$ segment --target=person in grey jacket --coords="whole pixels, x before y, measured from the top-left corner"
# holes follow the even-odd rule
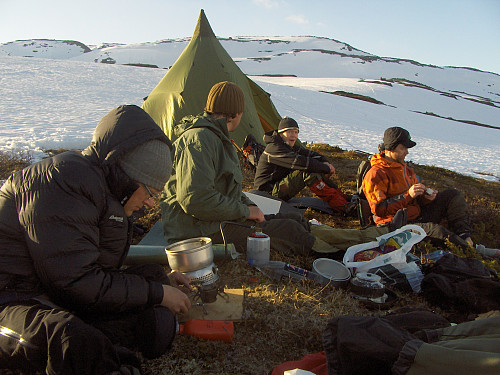
[[[117,107],[102,118],[94,132],[91,144],[82,153],[70,151],[43,160],[11,175],[0,191],[0,367],[44,371],[48,374],[99,374],[137,372],[140,362],[134,350],[139,350],[148,358],[156,357],[169,350],[176,332],[176,314],[189,310],[190,303],[186,293],[190,281],[188,277],[176,272],[167,275],[160,265],[142,265],[124,269],[122,265],[129,249],[133,231],[133,214],[144,206],[152,207],[171,173],[171,157],[172,143],[146,112],[136,105]]]

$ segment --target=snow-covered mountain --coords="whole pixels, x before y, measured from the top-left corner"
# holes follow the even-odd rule
[[[344,148],[375,152],[385,127],[400,125],[408,129],[419,146],[411,150],[409,158],[418,163],[436,165],[467,174],[492,179],[500,179],[500,75],[471,68],[424,65],[415,61],[376,56],[335,40],[317,37],[236,37],[219,40],[241,69],[268,92],[281,115],[295,117],[301,126],[301,139],[310,142],[324,142]],[[113,107],[125,103],[140,104],[176,60],[188,43],[188,38],[127,45],[106,43],[96,46],[87,46],[75,41],[33,40],[11,42],[0,45],[0,92],[4,103],[0,108],[0,150],[28,150],[35,153],[50,148],[83,148],[90,140],[93,129],[100,118]]]

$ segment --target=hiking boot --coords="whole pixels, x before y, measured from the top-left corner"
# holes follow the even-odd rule
[[[388,225],[389,231],[391,232],[396,230],[407,224],[407,210],[408,209],[404,208],[397,211],[392,220]]]
[[[342,214],[345,217],[353,217],[357,216],[357,203],[353,202],[347,202],[343,211]]]
[[[470,233],[466,232],[459,234],[459,237],[467,243],[470,247],[474,247],[474,244],[471,238],[471,237]]]
[[[346,197],[341,191],[336,189],[329,186],[322,180],[318,180],[309,187],[309,188],[313,193],[326,202],[327,202],[330,207],[337,212],[343,212],[346,206],[347,202]]]

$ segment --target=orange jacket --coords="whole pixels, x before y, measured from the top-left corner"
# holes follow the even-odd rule
[[[371,160],[372,167],[366,174],[363,181],[363,191],[369,203],[377,225],[390,222],[397,211],[402,208],[407,208],[408,220],[415,220],[420,214],[420,207],[416,199],[410,197],[408,191],[410,187],[418,182],[417,178],[414,171],[404,163],[401,163],[387,159],[382,152],[374,155]]]

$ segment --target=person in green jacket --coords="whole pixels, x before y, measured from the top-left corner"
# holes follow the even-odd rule
[[[271,238],[271,247],[279,251],[298,254],[308,254],[312,251],[327,253],[343,250],[354,244],[371,241],[380,235],[388,232],[388,227],[381,228],[373,227],[365,230],[349,229],[337,229],[324,225],[312,226],[299,214],[288,214],[266,215],[242,192],[242,177],[239,160],[229,134],[238,127],[243,113],[245,104],[243,91],[234,83],[226,81],[214,84],[208,95],[205,110],[202,115],[185,117],[175,128],[176,139],[174,146],[172,175],[166,185],[164,198],[160,204],[164,234],[168,245],[183,240],[202,236],[211,238],[214,243],[233,243],[239,251],[245,250],[247,237],[258,227]],[[224,239],[221,232],[221,223],[228,221],[235,224],[225,223],[223,227]],[[319,234],[326,242],[315,235]]]

